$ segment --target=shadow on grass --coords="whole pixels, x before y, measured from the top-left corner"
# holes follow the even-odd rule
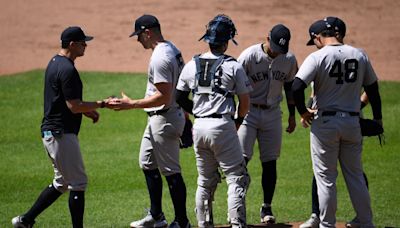
[[[275,224],[248,224],[247,227],[263,227],[274,228],[278,228],[293,227],[293,225],[285,223],[277,223]],[[219,228],[228,228],[232,226],[228,225],[217,225],[214,227]]]

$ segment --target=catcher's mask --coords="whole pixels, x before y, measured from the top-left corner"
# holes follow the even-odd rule
[[[237,45],[237,43],[234,39],[234,37],[237,33],[237,31],[233,22],[228,16],[223,14],[219,14],[209,22],[206,26],[206,32],[199,40],[199,41],[203,39],[208,43],[214,45],[221,45],[231,39],[234,44]]]

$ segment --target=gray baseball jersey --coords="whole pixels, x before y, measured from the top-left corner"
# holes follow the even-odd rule
[[[362,86],[369,85],[376,81],[377,77],[366,55],[359,49],[346,45],[340,45],[338,46],[327,46],[313,53],[306,58],[296,76],[303,80],[307,84],[313,82],[314,94],[316,103],[314,107],[316,109],[323,110],[359,112],[360,108],[360,92]],[[330,63],[330,65],[322,65],[322,64]]]
[[[280,55],[273,59],[269,55],[265,53],[261,44],[256,44],[245,49],[240,55],[238,60],[243,66],[254,90],[250,94],[250,100],[251,104],[262,105],[269,108],[262,108],[251,105],[249,113],[248,113],[238,131],[239,138],[244,152],[244,156],[251,160],[253,153],[253,147],[256,139],[258,140],[260,151],[260,160],[264,162],[275,160],[279,157],[280,153],[282,137],[282,126],[280,104],[283,98],[282,93],[284,83],[293,81],[298,68],[297,61],[294,55],[289,52],[286,54]]]
[[[173,83],[173,88],[175,88],[177,81],[184,64],[181,53],[172,42],[168,41],[160,42],[155,48],[150,59],[148,70],[148,79],[145,97],[151,96],[155,94],[157,90],[154,84],[161,83]],[[175,91],[174,89],[171,104],[163,106],[149,108],[143,109],[146,111],[152,111],[164,109],[172,107],[179,107],[175,100]]]
[[[159,168],[162,174],[166,176],[181,172],[179,161],[179,138],[183,131],[185,120],[183,112],[175,101],[175,86],[182,68],[184,64],[179,50],[169,41],[158,43],[152,54],[149,65],[147,89],[145,96],[152,96],[156,91],[155,83],[173,83],[173,95],[171,100],[171,104],[145,109],[146,112],[164,109],[169,111],[154,115],[148,117],[148,121],[141,143],[139,159],[141,168],[147,170],[151,170]]]
[[[244,196],[246,192],[249,181],[234,122],[231,117],[235,114],[235,105],[232,97],[227,97],[219,93],[213,93],[211,94],[193,94],[193,100],[194,104],[193,111],[193,115],[200,117],[195,119],[193,129],[194,148],[196,155],[198,174],[198,186],[196,194],[196,214],[199,227],[206,227],[212,223],[209,217],[212,205],[213,195],[220,180],[220,176],[218,172],[218,166],[224,172],[228,186],[228,213],[232,223],[242,224],[246,222],[245,205],[245,201]],[[231,61],[224,61],[221,66],[222,73],[221,78],[221,88],[234,94],[244,94],[251,91],[251,86],[242,67],[236,60]],[[177,89],[183,91],[193,91],[196,87],[196,64],[194,60],[190,60],[185,66],[181,74],[177,85]],[[217,59],[218,57],[209,52],[201,55],[200,58]],[[219,116],[210,117],[206,117],[216,114]]]
[[[321,227],[334,227],[336,220],[335,215],[337,206],[336,199],[336,178],[338,174],[337,167],[337,161],[339,160],[352,202],[358,218],[363,225],[372,227],[372,213],[369,194],[363,175],[361,160],[362,138],[357,114],[360,110],[360,97],[361,87],[376,82],[377,77],[366,55],[358,49],[347,45],[328,45],[309,55],[305,60],[296,76],[308,84],[314,82],[314,97],[315,106],[318,110],[311,127],[310,140],[314,174],[317,181],[321,223]]]
[[[273,59],[265,53],[261,44],[256,44],[245,49],[239,56],[238,60],[243,66],[251,83],[253,90],[250,94],[251,103],[258,104],[264,104],[273,107],[279,106],[279,104],[283,98],[282,93],[283,83],[293,81],[293,80],[298,68],[295,56],[290,52],[284,55],[280,55]]]

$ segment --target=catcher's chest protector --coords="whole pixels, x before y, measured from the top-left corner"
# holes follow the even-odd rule
[[[225,90],[221,88],[221,78],[223,73],[221,67],[224,61],[229,61],[234,59],[229,56],[223,55],[216,59],[210,59],[200,58],[200,55],[196,55],[194,58],[196,65],[196,86],[192,93],[197,94],[210,94],[219,93],[225,96],[233,96],[230,92]]]

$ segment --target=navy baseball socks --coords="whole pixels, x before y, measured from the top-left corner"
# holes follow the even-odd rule
[[[72,222],[73,228],[83,228],[83,221],[85,202],[84,191],[71,191],[69,197],[69,207],[72,220]]]
[[[176,217],[174,221],[171,225],[178,223],[180,227],[186,227],[190,226],[186,213],[186,187],[181,174],[177,173],[166,177],[168,184],[171,197],[175,211],[175,215]],[[162,219],[157,217],[163,216],[162,209],[162,182],[161,175],[158,169],[153,170],[143,170],[146,180],[148,190],[150,197],[151,204],[150,213],[154,220],[156,221],[160,220],[165,221],[165,218]],[[139,223],[139,221],[131,224],[131,227],[136,227]]]
[[[26,214],[13,218],[12,222],[15,227],[31,227],[35,222],[35,218],[47,208],[57,200],[62,193],[57,190],[52,184],[43,190],[36,201],[31,208]],[[83,228],[84,199],[84,191],[71,191],[69,199],[69,206],[72,219],[73,228]]]
[[[145,177],[149,194],[150,198],[151,206],[150,211],[153,216],[153,217],[157,217],[162,214],[162,184],[163,186],[162,182],[161,175],[158,169],[154,169],[156,170],[143,170]]]
[[[262,165],[262,185],[264,197],[264,202],[260,210],[260,212],[261,222],[266,223],[275,223],[275,218],[273,215],[271,205],[275,189],[277,176],[276,167],[276,160],[272,160],[274,161],[263,162]]]
[[[264,203],[269,204],[271,204],[273,197],[275,189],[277,176],[276,167],[276,160],[272,160],[274,161],[264,162],[262,164],[262,170],[263,168],[262,175],[262,186],[264,194]]]
[[[19,216],[22,223],[25,224],[33,224],[36,217],[41,213],[59,198],[62,194],[63,193],[59,192],[52,184],[48,186],[41,192],[41,193],[36,201],[33,205],[28,212],[21,216]]]
[[[190,227],[186,212],[186,196],[187,198],[186,187],[184,181],[181,174],[177,173],[166,177],[168,183],[170,195],[174,206],[175,212],[175,221],[169,226],[174,227],[177,225],[173,226],[174,222],[177,222],[181,228],[188,227]]]

